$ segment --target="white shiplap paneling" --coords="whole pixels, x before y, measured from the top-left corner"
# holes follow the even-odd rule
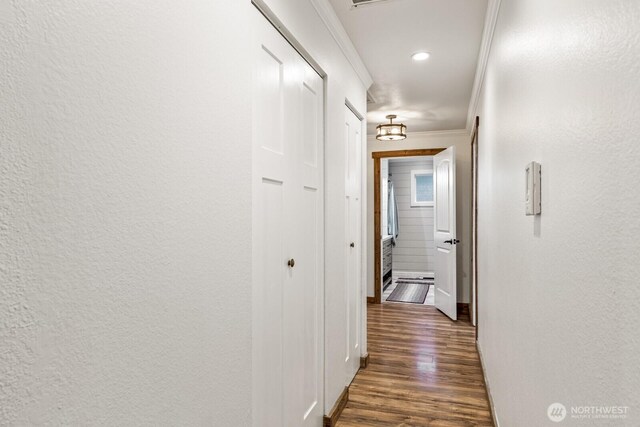
[[[411,207],[410,202],[411,187],[410,182],[412,170],[433,170],[433,159],[429,157],[416,157],[408,159],[389,159],[389,167],[390,179],[393,181],[398,209],[399,234],[396,245],[393,249],[393,273],[407,271],[429,273],[434,271],[434,232],[433,207]]]

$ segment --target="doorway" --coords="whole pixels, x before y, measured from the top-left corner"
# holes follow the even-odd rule
[[[457,245],[461,242],[456,237],[456,148],[453,146],[446,148],[388,151],[373,152],[374,170],[374,236],[374,297],[372,303],[382,304],[384,288],[388,281],[383,281],[383,274],[389,275],[387,266],[383,271],[383,243],[383,239],[388,235],[398,235],[392,224],[383,236],[382,223],[383,214],[382,209],[382,159],[433,156],[431,171],[432,182],[431,189],[433,209],[433,242],[435,246],[433,268],[433,277],[425,276],[421,278],[425,281],[433,279],[434,306],[443,313],[453,320],[457,320],[458,307],[457,298]],[[428,175],[418,170],[412,174],[414,179]],[[419,202],[413,189],[412,201]],[[390,295],[385,300],[390,301]],[[409,292],[414,292],[416,287]]]
[[[433,156],[410,156],[397,158],[381,158],[380,174],[382,255],[381,256],[382,303],[404,303],[434,305],[434,278],[435,264],[433,169]]]
[[[443,152],[444,148],[404,150],[372,152],[374,167],[374,232],[373,236],[374,248],[374,296],[371,303],[380,304],[389,297],[397,285],[397,280],[401,275],[396,274],[395,284],[393,274],[393,245],[391,236],[394,232],[393,227],[389,227],[388,219],[389,199],[388,175],[390,162],[396,161],[403,178],[403,200],[410,204],[411,194],[411,186],[410,182],[412,159],[416,161],[415,165],[420,165],[420,159],[432,159],[437,154]],[[405,278],[412,273],[422,273],[425,282],[434,276],[422,266],[419,271],[412,272],[407,270],[402,274]],[[425,168],[419,169],[414,169],[414,178],[426,175],[428,163],[424,162]],[[383,164],[386,169],[387,186],[383,187]],[[412,251],[408,246],[398,253],[404,254]],[[383,191],[388,201],[383,204]],[[386,255],[386,266],[382,266],[385,261],[382,254]],[[402,267],[407,268],[413,264],[407,263]],[[391,258],[391,269],[389,269],[389,254]],[[433,173],[433,161],[431,160],[431,173]],[[426,255],[429,249],[425,247],[423,251]],[[390,182],[393,184],[393,171]],[[388,294],[384,296],[385,286]],[[383,245],[387,252],[383,254]],[[383,231],[383,222],[386,229]]]

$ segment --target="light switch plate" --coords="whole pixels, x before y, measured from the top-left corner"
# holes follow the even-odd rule
[[[541,165],[536,162],[530,162],[526,168],[526,192],[525,197],[526,215],[537,215],[541,214]]]

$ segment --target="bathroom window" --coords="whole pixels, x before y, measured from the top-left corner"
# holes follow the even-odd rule
[[[434,206],[433,189],[433,172],[429,170],[411,170],[411,206],[413,207]]]

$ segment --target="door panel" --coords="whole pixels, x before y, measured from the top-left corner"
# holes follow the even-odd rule
[[[296,218],[293,220],[298,232],[290,237],[296,242],[296,254],[300,258],[299,269],[294,268],[296,276],[293,306],[298,316],[295,321],[301,329],[295,334],[297,341],[294,347],[301,350],[295,363],[300,381],[292,391],[291,400],[297,402],[290,425],[297,426],[318,426],[322,424],[323,412],[322,398],[323,392],[323,372],[324,316],[323,294],[324,274],[323,268],[324,238],[324,208],[322,195],[323,179],[323,81],[308,64],[299,57],[298,65],[301,71],[297,90],[299,99],[298,108],[301,131],[296,142],[297,153],[295,169],[298,173],[294,184],[296,188]]]
[[[448,178],[450,169],[450,159],[442,159],[436,167],[436,173],[440,178],[437,182],[437,191],[438,197],[436,206],[437,210],[436,221],[436,229],[438,232],[451,233],[449,217],[450,202],[449,198],[450,192],[450,183]]]
[[[284,374],[283,336],[282,332],[284,328],[282,290],[287,280],[284,260],[289,249],[284,238],[287,220],[285,208],[288,198],[290,177],[285,166],[289,161],[290,155],[282,130],[282,119],[284,115],[283,102],[285,98],[284,63],[289,60],[290,55],[283,44],[271,37],[264,37],[256,48],[257,64],[254,70],[253,115],[254,119],[253,158],[253,196],[254,200],[253,223],[254,236],[253,251],[253,359],[254,385],[253,397],[254,403],[254,418],[269,426],[283,425],[284,420],[282,408],[284,393],[282,378]]]
[[[254,311],[254,328],[256,339],[254,343],[254,352],[260,355],[260,364],[254,368],[262,369],[261,380],[257,383],[258,388],[253,392],[262,398],[262,402],[254,416],[265,421],[265,425],[282,425],[282,414],[280,410],[283,393],[282,377],[283,371],[282,335],[277,333],[271,334],[270,331],[283,331],[281,291],[285,276],[284,266],[282,262],[284,245],[282,237],[284,233],[283,214],[283,182],[263,178],[260,182],[258,191],[260,195],[258,207],[263,214],[258,218],[259,241],[255,243],[254,259],[261,260],[254,264],[254,277],[258,279],[253,294],[254,301],[261,301],[262,309]]]
[[[345,185],[345,209],[347,230],[345,230],[345,242],[347,266],[345,289],[345,296],[347,328],[347,333],[345,359],[347,378],[347,385],[359,369],[361,352],[361,323],[362,297],[360,277],[361,269],[361,163],[362,125],[360,119],[345,105],[346,159],[345,164],[346,168]]]
[[[435,254],[435,307],[454,320],[457,320],[457,289],[456,266],[456,202],[455,161],[455,147],[451,147],[434,156],[434,198],[435,202],[434,235],[436,249]]]
[[[323,80],[267,21],[256,11],[254,24],[255,28],[253,90],[253,317],[253,424],[260,427],[303,426],[321,426],[323,413],[324,363],[324,232],[323,159],[324,93]]]
[[[256,73],[258,96],[254,99],[257,103],[257,113],[254,117],[257,122],[256,128],[261,130],[265,137],[260,139],[260,143],[263,148],[268,149],[281,154],[283,151],[283,144],[281,120],[282,120],[282,102],[284,98],[284,71],[283,69],[284,53],[277,54],[269,50],[268,46],[262,45],[258,55],[259,59],[259,63],[256,69]]]
[[[318,110],[321,101],[322,93],[319,94],[315,91],[322,87],[314,89],[306,82],[311,76],[307,76],[302,90],[303,94],[303,138],[302,143],[304,147],[304,153],[303,160],[305,164],[313,168],[317,167],[319,138],[318,132],[319,126],[318,119],[321,114]]]
[[[321,243],[318,231],[320,228],[318,211],[321,205],[317,189],[305,188],[305,198],[303,202],[303,219],[306,223],[301,236],[306,243],[304,262],[301,266],[302,286],[303,292],[302,299],[303,327],[302,336],[304,341],[302,345],[303,351],[303,379],[302,406],[303,420],[307,419],[317,407],[321,411],[319,404],[320,395],[322,391],[319,387],[321,380],[322,367],[320,363],[321,317],[322,302],[320,298],[320,277],[319,272],[323,266],[318,265]]]

